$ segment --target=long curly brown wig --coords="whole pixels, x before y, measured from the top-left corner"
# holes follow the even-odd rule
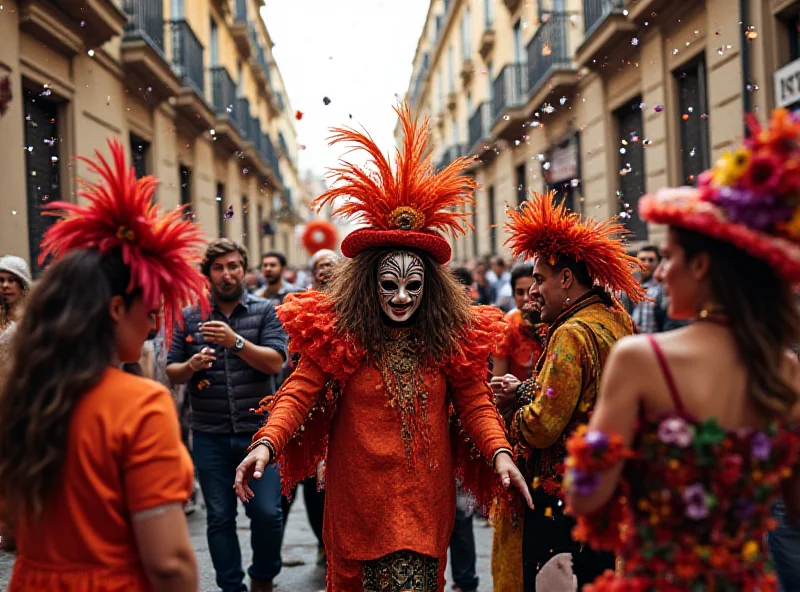
[[[756,258],[732,245],[689,230],[671,226],[670,231],[684,251],[687,262],[703,252],[711,256],[710,279],[712,292],[728,317],[732,333],[743,362],[748,371],[748,394],[766,415],[773,418],[788,417],[798,400],[799,394],[785,378],[782,371],[787,350],[800,342],[800,315],[790,284],[777,275],[767,262]]]
[[[37,518],[50,497],[57,494],[67,447],[67,439],[71,415],[83,395],[100,381],[105,370],[115,362],[114,324],[109,311],[109,303],[113,295],[121,294],[127,306],[142,292],[126,293],[130,278],[130,268],[123,263],[121,253],[118,249],[102,256],[95,250],[76,250],[53,264],[31,292],[13,344],[12,365],[5,384],[0,388],[0,521],[11,525],[21,517]]]
[[[375,247],[364,251],[338,265],[327,290],[335,305],[338,318],[338,330],[356,337],[366,350],[372,360],[380,359],[385,351],[386,333],[379,296],[378,271],[381,259],[389,252],[386,248]],[[460,340],[471,319],[469,296],[450,270],[436,262],[425,252],[413,249],[399,248],[394,250],[412,252],[422,260],[425,267],[424,291],[421,303],[409,323],[424,350],[419,353],[437,361],[458,350]]]

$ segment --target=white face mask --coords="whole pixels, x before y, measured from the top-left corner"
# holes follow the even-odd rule
[[[382,309],[389,319],[395,322],[401,323],[409,320],[419,306],[423,294],[424,282],[424,265],[421,259],[410,252],[399,251],[390,253],[381,260],[378,270],[379,295]]]

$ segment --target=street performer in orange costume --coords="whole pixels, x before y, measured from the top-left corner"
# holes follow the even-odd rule
[[[270,415],[237,471],[235,487],[243,502],[253,497],[247,480],[259,477],[268,463],[280,460],[284,491],[316,471],[318,463],[326,459],[326,497],[323,535],[328,559],[328,592],[443,591],[447,548],[454,522],[456,475],[486,508],[513,483],[531,504],[527,487],[512,458],[502,421],[494,406],[488,380],[488,360],[504,330],[502,312],[491,307],[472,307],[462,287],[445,267],[452,251],[440,231],[464,233],[462,205],[472,202],[473,181],[461,174],[470,162],[462,157],[437,173],[426,154],[428,119],[420,125],[405,106],[396,109],[404,128],[403,150],[398,150],[396,173],[370,137],[351,129],[336,129],[331,144],[345,143],[365,149],[375,170],[367,171],[347,162],[332,171],[335,187],[315,200],[319,206],[350,198],[336,210],[368,225],[350,234],[340,247],[347,260],[339,267],[326,293],[312,291],[290,295],[277,312],[290,338],[291,350],[300,354],[299,366],[278,392],[261,406]]]

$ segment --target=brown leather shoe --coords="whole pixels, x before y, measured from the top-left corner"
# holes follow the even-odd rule
[[[251,592],[273,592],[273,584],[271,581],[259,580],[251,578]]]

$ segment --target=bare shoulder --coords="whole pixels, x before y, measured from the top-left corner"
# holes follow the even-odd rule
[[[615,363],[636,364],[650,359],[652,350],[652,347],[646,335],[631,335],[622,338],[616,342],[611,350],[609,361],[613,359]]]

